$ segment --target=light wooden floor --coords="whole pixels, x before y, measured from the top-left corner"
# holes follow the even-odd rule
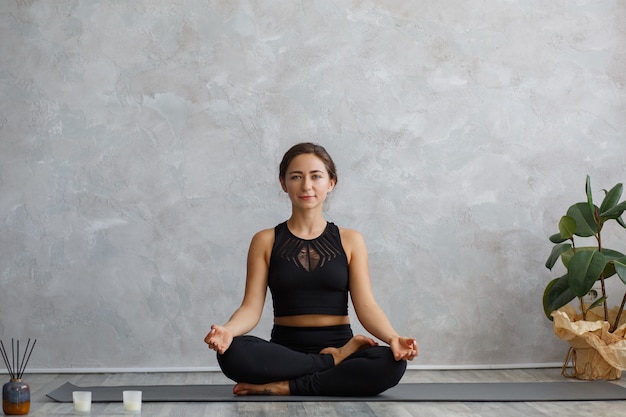
[[[232,403],[143,403],[142,417],[192,417],[267,416],[276,417],[309,416],[332,417],[336,416],[365,417],[417,416],[422,417],[434,416],[441,417],[461,416],[470,417],[549,416],[553,417],[596,416],[626,417],[626,401],[554,402],[501,403],[427,402],[404,403],[378,402],[345,402],[340,403],[312,402]],[[73,406],[69,403],[55,403],[44,395],[68,381],[78,385],[190,384],[222,384],[231,382],[218,372],[188,373],[130,373],[106,374],[26,374],[23,380],[31,386],[31,407],[30,416],[45,416],[49,417],[73,415]],[[563,377],[559,369],[542,369],[486,370],[440,371],[408,370],[401,382],[522,382],[570,380]],[[104,417],[125,415],[121,403],[93,403],[91,415]],[[626,382],[622,379],[614,382],[626,388]]]

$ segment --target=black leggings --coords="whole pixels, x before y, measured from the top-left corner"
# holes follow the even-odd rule
[[[369,396],[376,395],[396,385],[400,380],[406,368],[406,361],[396,361],[389,347],[383,346],[369,347],[357,351],[336,366],[331,354],[318,354],[324,347],[340,347],[347,343],[353,335],[349,325],[307,328],[279,326],[275,325],[272,331],[272,339],[268,341],[249,335],[235,337],[231,345],[225,353],[217,356],[220,367],[225,375],[236,382],[259,384],[288,380],[291,395],[358,396]]]

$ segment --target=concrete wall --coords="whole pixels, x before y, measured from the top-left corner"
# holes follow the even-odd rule
[[[146,369],[214,367],[217,363],[202,341],[211,323],[225,321],[240,302],[244,285],[246,252],[252,233],[285,220],[290,206],[277,181],[277,165],[284,151],[297,141],[310,140],[326,145],[339,167],[339,182],[328,207],[328,220],[362,231],[368,243],[373,284],[379,302],[401,333],[418,337],[422,354],[412,365],[428,367],[558,363],[568,347],[552,335],[551,324],[542,313],[541,298],[545,284],[558,274],[542,266],[552,246],[547,239],[570,204],[584,199],[585,174],[590,174],[597,193],[626,179],[626,3],[618,0],[540,1],[319,1],[96,0],[1,1],[0,5],[0,338],[39,339],[29,366],[33,369]],[[267,337],[272,321],[269,307],[255,333]],[[624,235],[607,235],[607,245],[624,251]]]

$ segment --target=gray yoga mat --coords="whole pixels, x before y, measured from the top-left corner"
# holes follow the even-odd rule
[[[122,402],[122,390],[142,390],[144,402],[283,402],[321,401],[328,402],[347,401],[351,402],[360,401],[377,402],[381,401],[404,402],[508,402],[626,400],[626,388],[606,381],[573,381],[567,382],[486,383],[402,383],[377,396],[369,397],[285,396],[235,396],[232,392],[233,385],[157,385],[135,386],[76,386],[68,382],[46,395],[57,402],[72,402],[72,391],[92,391],[92,402]]]

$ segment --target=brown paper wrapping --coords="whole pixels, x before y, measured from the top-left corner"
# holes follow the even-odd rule
[[[613,367],[620,371],[626,370],[626,324],[621,324],[614,333],[609,333],[610,323],[604,320],[603,308],[596,308],[589,312],[586,320],[582,320],[582,316],[576,312],[574,308],[568,305],[552,313],[554,321],[554,333],[561,339],[566,341],[574,348],[576,357],[576,371],[583,374],[575,377],[582,379],[601,379]],[[612,309],[609,313],[609,319],[614,320],[618,309]],[[613,372],[613,376],[620,377],[621,372]]]

